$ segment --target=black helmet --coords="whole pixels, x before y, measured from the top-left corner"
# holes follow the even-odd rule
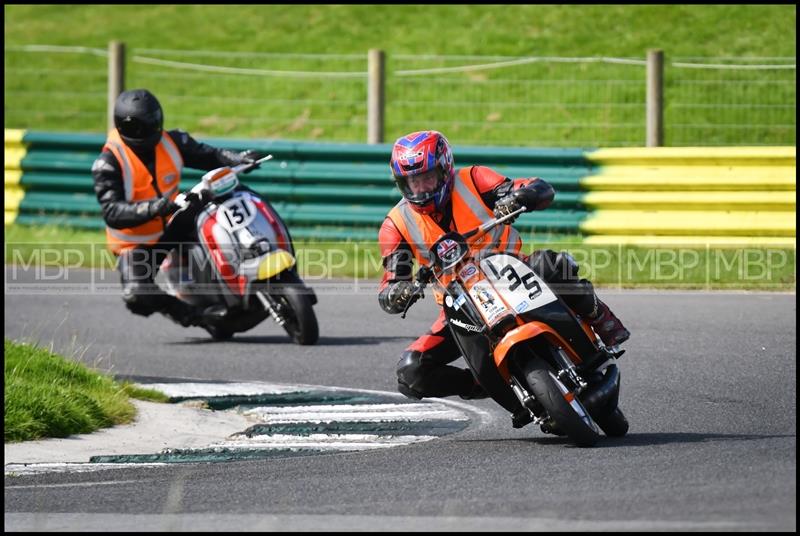
[[[145,89],[136,89],[123,92],[117,97],[114,108],[114,123],[121,137],[126,144],[139,148],[154,147],[160,141],[163,124],[163,113],[160,104],[154,95]]]

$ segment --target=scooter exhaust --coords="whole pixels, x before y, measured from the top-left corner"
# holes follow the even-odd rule
[[[584,391],[580,397],[581,401],[587,409],[594,409],[602,407],[607,407],[616,408],[618,401],[620,378],[620,374],[617,365],[611,364],[607,368],[603,379],[600,384],[590,390]]]

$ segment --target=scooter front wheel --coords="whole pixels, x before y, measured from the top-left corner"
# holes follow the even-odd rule
[[[280,273],[279,281],[273,282],[264,289],[279,306],[278,313],[283,321],[283,327],[291,338],[300,345],[314,345],[319,339],[319,329],[310,294],[300,278],[291,271]]]
[[[600,439],[600,430],[578,398],[557,378],[549,364],[541,358],[533,359],[528,365],[525,376],[534,398],[544,407],[547,413],[555,422],[559,429],[564,432],[578,447],[591,447]]]

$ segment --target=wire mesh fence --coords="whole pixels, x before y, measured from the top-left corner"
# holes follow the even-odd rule
[[[387,82],[387,133],[399,135],[409,131],[433,128],[443,131],[452,139],[482,145],[560,146],[565,147],[604,145],[622,146],[643,144],[645,128],[645,78],[644,61],[638,60],[595,58],[517,58],[499,57],[397,56],[389,59],[388,70],[392,75]]]
[[[794,145],[796,141],[796,77],[795,58],[707,58],[676,58],[669,64],[665,73],[665,141],[667,145]]]
[[[645,145],[646,62],[639,58],[602,58],[386,55],[385,141],[414,130],[439,129],[456,144],[543,147],[620,147]],[[126,67],[126,87],[148,87],[165,107],[166,128],[184,128],[197,136],[365,142],[367,134],[368,54],[285,54],[182,50],[128,49]],[[664,75],[664,129],[666,145],[794,145],[796,141],[796,58],[667,58]],[[102,132],[106,129],[107,51],[102,49],[28,45],[5,48],[5,127],[58,131]]]
[[[148,87],[160,98],[165,109],[174,111],[173,120],[187,130],[222,136],[237,137],[245,134],[249,137],[349,141],[362,141],[365,135],[366,121],[366,55],[240,53],[223,55],[203,51],[184,52],[155,50],[138,50],[132,54],[129,87]]]

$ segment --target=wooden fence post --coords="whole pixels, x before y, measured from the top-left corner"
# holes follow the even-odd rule
[[[663,105],[663,51],[659,49],[649,49],[647,55],[647,85],[646,108],[646,145],[649,147],[658,147],[663,146]]]
[[[107,126],[109,131],[114,128],[114,123],[113,114],[115,101],[119,94],[125,90],[125,47],[124,43],[117,41],[110,41],[108,49],[108,95],[107,118]]]
[[[385,54],[382,50],[376,49],[370,49],[368,56],[368,78],[367,143],[372,144],[382,143],[384,139],[385,84]]]

